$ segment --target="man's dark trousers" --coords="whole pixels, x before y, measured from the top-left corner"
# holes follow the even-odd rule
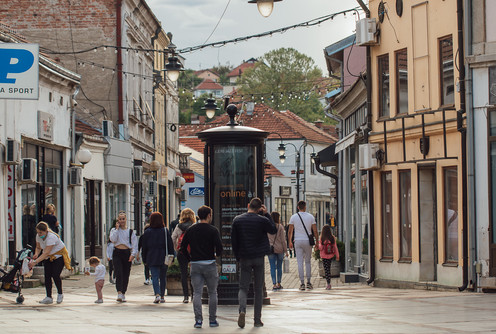
[[[239,292],[238,296],[239,302],[239,312],[243,312],[246,313],[247,297],[249,287],[251,280],[251,273],[254,272],[254,319],[256,322],[261,320],[261,315],[263,299],[264,271],[264,257],[250,258],[249,259],[243,258],[240,259],[240,273]]]

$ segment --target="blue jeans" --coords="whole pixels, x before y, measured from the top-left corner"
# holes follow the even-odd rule
[[[207,265],[191,263],[191,282],[193,286],[193,306],[195,317],[195,321],[203,321],[202,312],[202,302],[201,298],[204,284],[206,284],[209,297],[208,301],[209,305],[209,321],[212,322],[216,321],[216,315],[218,299],[217,292],[218,281],[219,281],[216,263],[214,263]]]
[[[264,256],[260,257],[247,259],[241,258],[239,263],[240,267],[240,275],[238,299],[239,301],[239,312],[243,312],[246,313],[247,297],[248,291],[252,276],[252,272],[253,270],[254,283],[253,287],[254,291],[254,321],[261,321],[261,315],[263,298],[264,274]]]
[[[282,267],[283,263],[284,255],[283,253],[279,254],[272,254],[268,255],[268,257],[270,265],[271,276],[273,284],[280,283],[281,283],[282,275]],[[277,271],[277,276],[276,274]]]
[[[166,287],[166,274],[168,267],[169,266],[164,265],[160,265],[158,266],[149,266],[151,272],[153,289],[155,295],[159,295],[164,298]]]

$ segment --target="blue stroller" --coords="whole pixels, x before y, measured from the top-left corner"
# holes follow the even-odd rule
[[[26,269],[29,262],[32,256],[32,250],[29,248],[25,248],[17,252],[17,256],[14,263],[13,268],[8,272],[0,268],[0,289],[14,293],[18,294],[16,301],[17,304],[22,304],[24,300],[24,296],[22,294],[22,286],[24,279],[24,275],[27,274]]]

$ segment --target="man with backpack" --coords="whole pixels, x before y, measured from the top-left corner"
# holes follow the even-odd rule
[[[219,325],[216,319],[218,274],[216,262],[216,258],[221,256],[223,249],[219,232],[216,227],[211,225],[212,217],[212,209],[207,206],[203,206],[198,209],[199,223],[195,224],[188,229],[181,242],[179,253],[187,257],[191,262],[191,280],[193,287],[193,306],[195,317],[195,328],[201,328],[203,323],[201,298],[204,284],[207,285],[209,300],[209,327],[218,327]]]

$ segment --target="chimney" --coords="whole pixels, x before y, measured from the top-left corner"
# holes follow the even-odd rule
[[[323,121],[319,119],[320,120],[315,121],[314,124],[317,128],[321,129],[323,124]]]
[[[199,124],[205,124],[206,122],[206,116],[202,115],[201,114],[198,118],[199,120]]]

